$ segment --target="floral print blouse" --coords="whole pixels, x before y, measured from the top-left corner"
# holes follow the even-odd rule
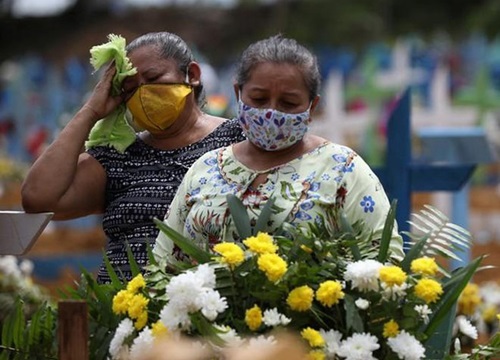
[[[330,216],[331,210],[341,206],[351,223],[361,220],[374,231],[374,239],[380,238],[390,206],[387,196],[379,180],[364,160],[348,147],[326,142],[316,148],[285,164],[263,171],[256,171],[247,167],[235,158],[232,146],[221,148],[207,153],[194,163],[184,178],[164,220],[167,225],[199,245],[206,247],[221,241],[239,241],[236,229],[227,206],[226,197],[229,193],[239,197],[247,208],[251,221],[256,220],[263,206],[273,196],[275,200],[268,232],[273,233],[284,221],[293,224],[318,221],[323,217],[337,222]],[[178,250],[167,236],[160,232],[156,242],[154,252],[157,259],[163,258],[172,259],[178,257]],[[402,258],[402,240],[395,225],[391,250],[394,258]],[[260,174],[267,174],[266,180],[254,189],[251,185]]]

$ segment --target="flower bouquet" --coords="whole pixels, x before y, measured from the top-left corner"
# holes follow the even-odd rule
[[[146,349],[152,347],[156,338],[188,336],[202,340],[215,357],[224,357],[226,349],[272,345],[280,333],[286,330],[296,333],[307,348],[307,357],[313,359],[441,359],[445,357],[451,344],[451,326],[458,297],[480,264],[481,257],[450,274],[435,259],[454,257],[455,248],[470,246],[470,233],[452,223],[432,206],[423,210],[412,224],[419,234],[407,233],[409,248],[401,262],[390,258],[389,245],[394,219],[395,203],[388,214],[382,239],[375,241],[362,223],[350,224],[344,220],[339,230],[326,226],[326,221],[297,228],[284,223],[281,231],[272,236],[263,230],[271,212],[272,204],[270,200],[255,225],[251,226],[245,208],[237,198],[228,197],[230,209],[243,243],[220,243],[211,248],[199,248],[157,219],[157,224],[187,256],[186,260],[167,265],[161,258],[159,262],[152,257],[146,276],[139,274],[114,296],[112,307],[121,320],[110,343],[109,354],[112,359],[139,359]]]

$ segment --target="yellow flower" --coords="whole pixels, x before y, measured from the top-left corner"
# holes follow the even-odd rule
[[[254,305],[253,307],[247,310],[246,309],[245,317],[245,321],[250,330],[255,331],[261,326],[262,322],[262,312],[258,305]]]
[[[414,288],[416,296],[422,299],[427,303],[436,302],[443,293],[443,290],[441,284],[435,280],[427,278],[425,278],[418,281]]]
[[[309,352],[307,356],[307,360],[325,360],[326,358],[326,356],[324,352],[320,350],[313,350]]]
[[[473,315],[478,307],[481,303],[481,298],[478,285],[473,283],[468,283],[462,292],[458,300],[458,312],[465,315]]]
[[[385,338],[394,337],[399,334],[399,326],[397,322],[392,319],[391,320],[385,323],[384,326],[383,331],[383,335]]]
[[[134,319],[138,319],[147,307],[149,300],[144,295],[140,294],[137,294],[132,296],[129,302],[128,313],[130,318]]]
[[[482,319],[487,323],[492,323],[496,318],[497,314],[497,310],[496,306],[492,305],[489,305],[483,310],[482,315]]]
[[[414,273],[424,275],[433,276],[437,273],[438,269],[438,266],[434,258],[425,257],[421,257],[416,259],[411,262],[411,271]]]
[[[139,290],[142,288],[144,288],[146,285],[145,281],[142,275],[143,274],[140,274],[136,276],[127,284],[127,290],[132,293],[134,294]]]
[[[231,269],[241,264],[244,260],[244,253],[242,249],[237,245],[233,243],[224,242],[216,244],[213,249],[222,256],[221,262],[227,264]]]
[[[343,299],[345,295],[342,290],[342,286],[340,282],[331,280],[329,280],[320,284],[319,288],[316,292],[316,298],[323,306],[330,307],[338,303],[340,299]]]
[[[151,328],[153,336],[156,338],[158,338],[163,337],[168,335],[168,330],[164,324],[159,319],[157,322],[153,324]]]
[[[405,272],[401,268],[397,266],[384,266],[379,269],[380,280],[386,284],[390,287],[397,285],[398,286],[402,285],[406,280],[407,276]]]
[[[266,275],[269,281],[274,282],[280,280],[287,270],[287,264],[285,260],[284,260],[276,254],[264,254],[259,256],[257,261],[258,267],[261,271],[265,272]]]
[[[246,239],[242,242],[248,247],[248,249],[254,253],[259,254],[276,253],[278,247],[274,244],[272,236],[268,234],[263,232],[258,232],[257,236],[253,236]]]
[[[321,335],[320,332],[310,327],[308,327],[304,329],[300,333],[303,338],[308,341],[309,345],[312,347],[321,347],[325,345],[325,341]]]
[[[128,311],[129,303],[129,302],[133,295],[129,292],[126,290],[120,290],[113,298],[112,309],[115,314],[124,314]]]
[[[287,303],[290,307],[293,310],[302,312],[311,309],[314,294],[313,290],[309,286],[305,285],[296,288],[292,290],[289,294],[287,298]]]
[[[148,315],[147,311],[144,311],[140,313],[136,320],[134,324],[134,326],[137,330],[141,330],[147,323],[148,319]]]

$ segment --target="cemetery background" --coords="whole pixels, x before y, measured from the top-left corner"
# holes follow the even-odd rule
[[[55,36],[55,28],[61,32],[64,28],[56,18],[52,18],[53,30],[41,19],[26,19],[39,27],[38,35],[14,26],[15,19],[7,17],[2,30],[15,29],[19,35],[16,44],[1,51],[0,78],[0,147],[1,209],[20,209],[19,188],[23,175],[29,165],[65,124],[98,78],[98,74],[92,74],[88,60],[90,47],[104,42],[108,33],[118,33],[130,39],[145,31],[167,30],[179,33],[199,51],[199,57],[204,63],[204,73],[208,99],[208,111],[231,116],[235,108],[231,87],[232,66],[238,50],[254,39],[272,34],[282,27],[286,35],[294,36],[303,41],[308,35],[297,33],[300,29],[295,13],[302,2],[277,1],[275,5],[244,7],[230,10],[217,8],[200,24],[202,17],[190,15],[189,8],[178,6],[151,12],[135,10],[132,14],[122,9],[108,10],[101,8],[92,12],[78,1],[72,15],[74,30]],[[414,154],[419,157],[419,130],[430,127],[464,128],[476,125],[484,130],[494,154],[499,155],[500,143],[500,43],[487,27],[481,32],[471,32],[458,38],[447,32],[425,33],[429,28],[423,28],[421,33],[410,31],[388,37],[377,26],[371,33],[364,23],[350,30],[359,35],[351,38],[347,30],[339,35],[334,25],[321,21],[325,27],[323,31],[312,26],[306,29],[316,41],[310,43],[318,55],[324,80],[321,105],[311,130],[331,140],[354,147],[372,166],[383,165],[384,155],[386,122],[396,99],[407,87],[411,88],[411,123]],[[72,221],[52,222],[26,257],[35,261],[34,276],[36,281],[54,291],[64,284],[72,284],[79,272],[79,265],[93,270],[100,260],[105,239],[98,215]],[[480,165],[470,183],[467,226],[476,239],[471,256],[488,253],[487,264],[498,264],[500,260],[500,165],[497,161]],[[412,207],[416,210],[430,203],[449,215],[453,212],[452,193],[412,193]],[[232,29],[229,20],[240,21],[242,14],[254,19],[254,29],[242,23],[239,29]],[[498,269],[477,274],[477,282],[500,279]],[[240,37],[238,45],[219,35],[224,25]],[[31,34],[37,40],[42,34],[47,38],[42,46],[33,41],[23,45],[21,38]],[[328,32],[336,39],[343,35],[346,42],[352,39],[352,45],[327,43]],[[272,9],[272,26],[257,17]],[[214,31],[212,39],[203,36],[208,25]],[[339,8],[339,12],[356,13],[353,8]],[[180,26],[188,15],[192,26]],[[214,24],[225,17],[229,18],[216,28]],[[378,3],[389,7],[390,1]],[[227,49],[227,58],[220,57]],[[330,14],[338,20],[339,14]]]

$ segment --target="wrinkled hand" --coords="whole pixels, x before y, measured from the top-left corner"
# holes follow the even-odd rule
[[[114,62],[109,64],[102,77],[94,88],[90,97],[83,106],[84,107],[90,109],[94,114],[98,120],[104,118],[115,110],[117,106],[121,104],[124,100],[122,95],[114,96],[111,95],[112,85],[112,81],[116,71]]]

